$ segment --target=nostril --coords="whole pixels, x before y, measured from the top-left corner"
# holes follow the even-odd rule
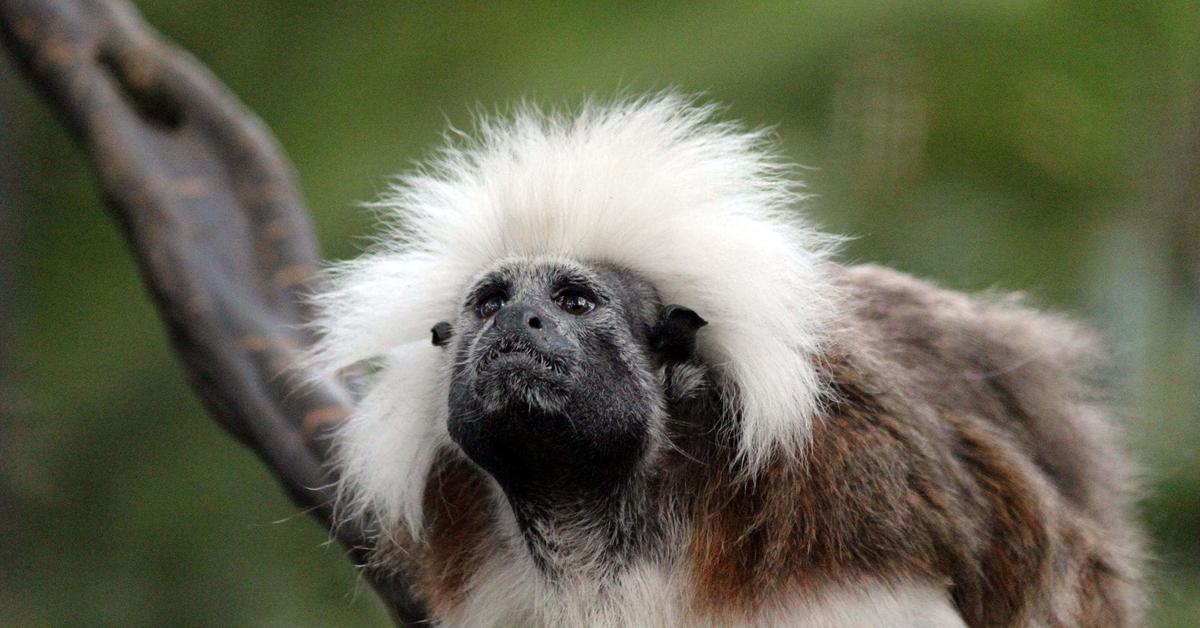
[[[542,329],[542,323],[539,317],[535,316],[529,317],[528,324],[532,329]]]

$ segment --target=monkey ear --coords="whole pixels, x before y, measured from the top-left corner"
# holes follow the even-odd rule
[[[449,322],[443,321],[437,323],[431,328],[432,342],[433,346],[444,346],[448,344],[453,335],[453,328]]]
[[[678,305],[668,305],[663,308],[657,321],[651,329],[649,335],[650,348],[670,361],[683,361],[689,359],[694,352],[697,331],[709,323],[691,309]]]

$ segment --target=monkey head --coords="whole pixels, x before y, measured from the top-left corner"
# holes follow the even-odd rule
[[[651,284],[633,273],[613,266],[547,258],[539,260],[510,260],[496,265],[470,285],[455,324],[439,323],[433,330],[435,342],[454,354],[448,405],[448,433],[470,459],[494,477],[511,498],[533,493],[606,490],[637,471],[659,444],[664,418],[663,366],[691,358],[696,333],[706,322],[689,308],[673,305],[662,307]]]
[[[781,452],[798,452],[808,440],[826,384],[819,366],[838,298],[824,269],[833,241],[810,229],[794,209],[802,196],[760,134],[715,121],[712,107],[695,107],[672,96],[588,108],[573,117],[527,110],[484,124],[481,141],[451,148],[400,182],[377,203],[389,218],[387,235],[361,257],[331,267],[328,288],[315,296],[317,342],[309,356],[317,368],[331,373],[350,367],[369,371],[352,414],[338,430],[335,451],[339,487],[338,516],[377,530],[423,539],[429,532],[428,507],[438,492],[437,475],[448,459],[482,471],[490,496],[501,497],[488,513],[510,523],[515,498],[542,495],[540,512],[591,504],[652,520],[647,496],[694,447],[721,447],[748,473],[762,469]],[[594,508],[555,528],[560,535],[606,518]]]

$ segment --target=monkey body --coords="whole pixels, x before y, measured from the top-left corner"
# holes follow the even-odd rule
[[[780,212],[797,199],[755,137],[708,121],[709,114],[668,97],[591,111],[569,120],[526,113],[504,127],[484,128],[485,143],[450,155],[435,175],[413,178],[390,203],[407,219],[388,246],[334,274],[335,289],[322,297],[322,360],[335,367],[375,358],[381,364],[359,408],[338,437],[343,514],[375,532],[374,561],[410,574],[436,621],[444,625],[493,626],[757,625],[762,626],[1135,626],[1140,619],[1139,540],[1129,514],[1126,464],[1115,446],[1109,417],[1094,393],[1095,342],[1073,324],[1006,299],[972,299],[882,268],[841,266],[827,259],[824,241]]]
[[[750,478],[740,476],[732,447],[707,433],[721,412],[712,384],[692,382],[672,412],[675,450],[659,452],[658,473],[638,502],[598,506],[543,519],[537,548],[510,515],[507,500],[463,454],[449,448],[441,453],[425,491],[426,538],[410,547],[426,598],[456,626],[496,617],[496,625],[770,625],[821,626],[1038,625],[1093,626],[1133,625],[1138,615],[1136,535],[1124,515],[1125,475],[1107,439],[1103,418],[1077,378],[1081,360],[1090,360],[1091,340],[1067,323],[1010,304],[974,301],[882,268],[836,268],[850,314],[824,365],[832,389],[805,453],[797,460],[781,455]],[[564,561],[549,580],[538,562]],[[595,529],[595,520],[612,524],[610,529]],[[571,583],[571,573],[590,575]]]

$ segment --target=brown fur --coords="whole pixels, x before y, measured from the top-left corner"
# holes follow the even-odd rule
[[[823,365],[831,386],[825,414],[817,419],[808,449],[799,458],[777,455],[769,467],[750,479],[740,472],[728,431],[704,425],[674,440],[679,454],[665,457],[663,489],[691,529],[681,547],[661,549],[662,559],[685,565],[693,573],[696,604],[714,615],[751,617],[767,603],[831,582],[852,582],[863,577],[944,583],[969,626],[1137,626],[1143,605],[1139,571],[1140,544],[1130,519],[1128,468],[1114,446],[1109,421],[1091,392],[1092,366],[1098,353],[1091,339],[1072,325],[1006,301],[973,300],[882,268],[860,267],[833,271],[845,292],[845,319],[830,345]],[[419,552],[428,600],[434,609],[452,607],[496,536],[485,477],[457,456],[446,455],[431,474],[425,499],[427,534]]]
[[[424,502],[426,529],[425,543],[419,548],[418,555],[421,568],[421,591],[429,606],[436,611],[450,608],[461,601],[464,588],[478,567],[489,539],[488,532],[495,522],[487,506],[490,502],[485,476],[462,457],[444,450],[439,455],[427,484]]]

